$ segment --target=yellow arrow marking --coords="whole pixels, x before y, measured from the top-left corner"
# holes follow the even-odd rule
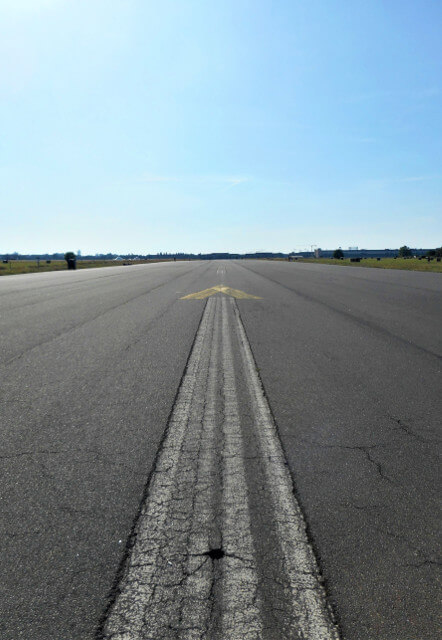
[[[254,295],[248,294],[240,290],[233,289],[229,287],[222,285],[218,285],[192,294],[190,294],[182,297],[183,300],[188,299],[203,299],[209,297],[218,293],[222,293],[229,296],[240,299],[263,299],[259,297]]]

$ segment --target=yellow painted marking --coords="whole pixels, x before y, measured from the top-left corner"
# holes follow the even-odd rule
[[[240,290],[238,290],[222,285],[218,285],[192,294],[190,294],[182,297],[181,299],[204,299],[218,293],[222,293],[229,296],[239,299],[263,299],[259,297],[254,295],[248,294]]]

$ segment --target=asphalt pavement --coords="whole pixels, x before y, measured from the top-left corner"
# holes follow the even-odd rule
[[[440,634],[440,574],[439,565],[440,480],[438,449],[441,409],[442,276],[437,274],[271,261],[170,262],[0,278],[1,453],[0,534],[0,637],[5,640],[85,640],[99,638],[334,638],[338,631],[345,640],[432,640]]]

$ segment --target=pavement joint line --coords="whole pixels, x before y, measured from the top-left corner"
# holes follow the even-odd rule
[[[241,268],[251,272],[255,275],[274,284],[313,305],[326,309],[339,317],[343,318],[352,323],[363,327],[384,339],[391,340],[408,348],[411,348],[434,358],[438,360],[442,360],[442,354],[420,345],[382,326],[374,321],[355,313],[351,313],[349,308],[326,302],[314,296],[293,288],[268,276],[266,276],[248,266],[241,264]]]
[[[46,346],[64,336],[94,322],[109,313],[111,313],[118,309],[154,292],[164,286],[166,286],[172,282],[186,276],[194,270],[193,268],[181,275],[176,275],[168,280],[152,287],[148,290],[142,292],[104,310],[102,310],[97,314],[81,322],[72,325],[60,331],[50,338],[44,339],[33,345],[28,346],[21,352],[0,363],[0,367],[6,367],[27,356],[29,353]],[[25,275],[36,275],[34,274],[22,274]],[[52,273],[59,273],[57,272],[49,272]]]
[[[256,431],[262,455],[262,461],[267,479],[267,485],[271,495],[279,540],[284,557],[285,569],[289,579],[292,596],[292,607],[297,616],[302,638],[314,640],[339,640],[338,630],[333,622],[331,612],[327,605],[325,593],[320,581],[320,577],[313,550],[308,541],[305,522],[298,503],[293,492],[293,482],[285,463],[285,458],[270,408],[268,404],[236,302],[230,298],[236,320],[235,325],[239,341],[241,354],[246,372],[245,377],[251,398],[255,419]],[[306,576],[311,578],[306,582]]]

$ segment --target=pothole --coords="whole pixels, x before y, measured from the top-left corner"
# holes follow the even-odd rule
[[[218,560],[222,559],[225,555],[225,553],[222,548],[216,548],[208,551],[203,554],[209,557],[213,560]]]

